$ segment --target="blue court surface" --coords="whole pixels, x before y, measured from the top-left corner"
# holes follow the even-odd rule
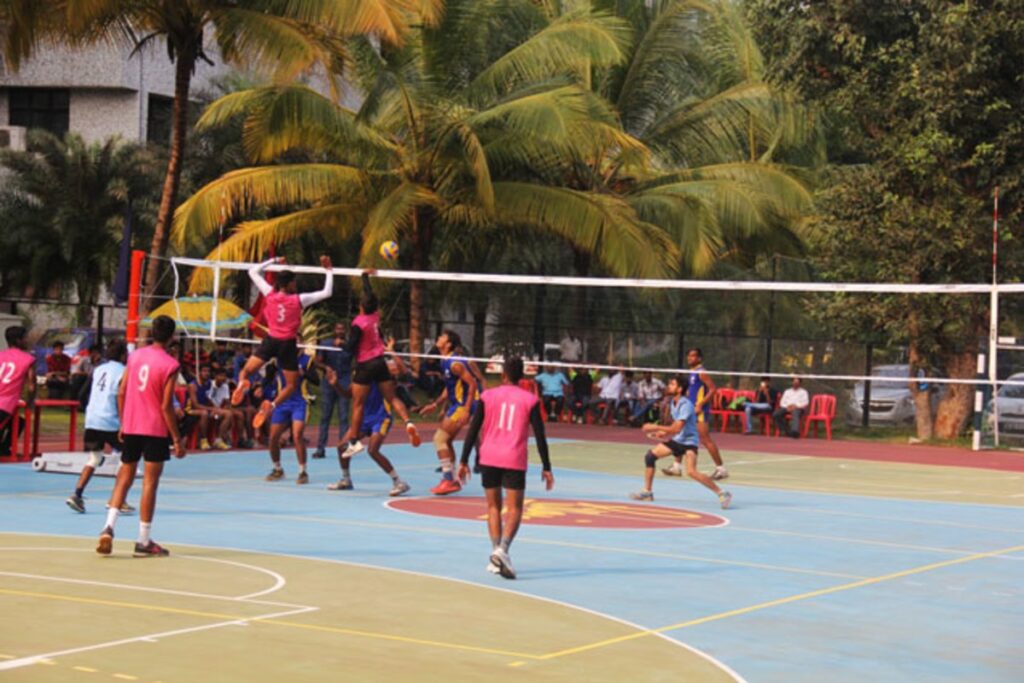
[[[283,453],[287,480],[265,483],[269,461],[264,453],[203,454],[167,464],[152,536],[174,552],[176,545],[227,548],[400,570],[544,598],[636,625],[633,635],[601,639],[580,634],[572,655],[608,654],[626,640],[664,636],[706,655],[728,678],[755,681],[1024,681],[1024,508],[824,493],[744,485],[744,467],[736,466],[726,487],[734,493],[734,507],[722,512],[714,496],[696,483],[657,476],[655,505],[721,516],[728,524],[693,528],[603,528],[589,524],[524,524],[512,549],[519,580],[509,582],[484,571],[490,549],[484,521],[422,514],[388,508],[390,480],[363,454],[353,462],[354,491],[330,492],[324,487],[339,477],[335,459],[310,461],[311,484],[297,487],[293,454]],[[88,514],[74,514],[63,505],[75,477],[33,472],[27,465],[0,466],[0,533],[75,537],[89,550],[103,523],[103,505],[113,480],[98,477],[87,492]],[[543,492],[538,469],[530,470],[527,497],[542,517],[546,498],[588,500],[588,515],[619,514],[640,482],[640,456],[632,457],[635,475],[559,467],[557,442],[551,451],[557,480],[554,492]],[[427,498],[437,479],[432,452],[391,444],[385,450],[413,488],[408,497]],[[135,538],[136,517],[123,517],[118,523],[118,542]],[[476,477],[463,492],[447,500],[480,496]],[[507,668],[474,673],[500,679],[515,672]],[[635,680],[655,679],[638,660]],[[618,447],[594,443],[594,454],[616,452]],[[451,606],[472,619],[473,603]],[[128,500],[137,501],[139,481]],[[17,628],[6,619],[1,631]]]

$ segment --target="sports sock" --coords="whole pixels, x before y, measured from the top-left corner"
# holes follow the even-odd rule
[[[76,497],[80,497],[82,496],[84,492],[84,488],[78,486],[75,490],[75,495]]]
[[[299,474],[305,473],[306,471],[306,465],[299,465]]]
[[[454,461],[450,458],[445,458],[440,461],[442,470],[442,475],[443,479],[453,480],[453,472],[452,472]]]
[[[499,545],[500,549],[507,553],[509,549],[511,543],[511,539],[505,536],[503,536],[501,540]]]
[[[393,482],[397,484],[400,480],[399,476],[396,469],[395,471],[394,469],[390,472],[388,472],[388,474],[391,478]]]
[[[105,526],[113,530],[115,526],[118,516],[120,512],[119,508],[114,506],[110,506],[107,511],[107,517]]]
[[[351,458],[341,458],[341,468],[343,476],[348,477],[350,472],[350,466]]]
[[[139,527],[139,536],[137,542],[141,545],[147,545],[150,541],[151,523],[140,522]]]

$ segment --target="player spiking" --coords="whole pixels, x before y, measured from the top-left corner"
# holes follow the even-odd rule
[[[9,348],[0,352],[0,432],[11,427],[24,387],[28,386],[27,404],[31,406],[34,402],[36,393],[35,356],[28,352],[27,331],[23,326],[14,326],[6,329],[5,336]]]
[[[100,535],[97,552],[104,555],[111,554],[115,526],[121,508],[134,481],[139,460],[144,459],[143,489],[139,507],[139,536],[134,547],[135,557],[165,557],[170,553],[149,537],[155,511],[157,491],[164,464],[169,459],[172,443],[175,456],[182,459],[186,453],[178,430],[177,419],[173,406],[174,390],[180,363],[165,351],[175,332],[175,321],[162,315],[155,318],[152,325],[152,345],[135,351],[130,355],[117,395],[119,411],[122,417],[120,438],[123,443],[122,461],[109,502],[106,524]]]
[[[270,285],[261,273],[271,264],[285,262],[283,257],[273,258],[252,267],[248,272],[251,279],[265,298],[265,307],[268,331],[259,346],[240,371],[238,385],[232,395],[231,402],[233,406],[240,406],[245,399],[250,386],[249,376],[257,371],[272,358],[276,359],[279,370],[283,372],[285,379],[284,389],[272,401],[264,401],[253,419],[254,429],[260,429],[276,407],[286,400],[297,390],[299,373],[298,368],[298,352],[296,339],[300,328],[303,309],[332,296],[333,290],[332,262],[328,256],[322,254],[319,265],[327,271],[325,284],[322,291],[298,294],[294,271],[281,271],[276,273],[274,286]]]
[[[469,456],[479,435],[480,470],[488,508],[488,529],[493,548],[487,570],[509,579],[517,578],[509,554],[509,548],[515,537],[522,519],[528,455],[527,449],[528,425],[532,426],[542,464],[542,478],[548,491],[554,484],[539,399],[533,394],[516,386],[523,376],[523,363],[520,357],[511,357],[503,364],[503,385],[483,392],[463,446],[458,474],[460,480],[467,481],[470,475]],[[503,523],[501,515],[505,488],[507,512]]]

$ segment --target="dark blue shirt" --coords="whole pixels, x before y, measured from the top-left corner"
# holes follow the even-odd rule
[[[330,347],[337,350],[326,351],[322,350],[319,351],[320,360],[327,366],[331,368],[337,373],[339,385],[346,388],[350,386],[352,370],[352,354],[344,350],[331,338],[326,340],[321,341],[321,346]],[[323,382],[320,387],[328,387],[327,383]]]

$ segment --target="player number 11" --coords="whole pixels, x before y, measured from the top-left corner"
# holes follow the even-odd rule
[[[516,407],[514,404],[510,405],[502,402],[500,410],[498,428],[511,432],[513,428],[513,423]]]

